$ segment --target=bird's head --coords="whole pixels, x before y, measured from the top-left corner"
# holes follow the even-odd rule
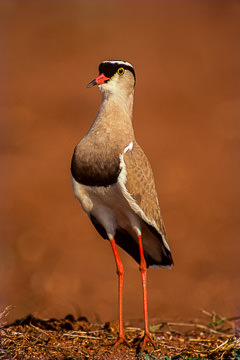
[[[135,73],[133,67],[130,63],[124,61],[116,60],[110,60],[104,61],[99,65],[99,76],[88,84],[87,87],[91,87],[95,85],[98,85],[100,91],[104,94],[108,93],[111,94],[121,93],[124,92],[128,94],[133,92],[134,87],[136,82]]]

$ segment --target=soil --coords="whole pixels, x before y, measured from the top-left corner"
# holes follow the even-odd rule
[[[0,330],[0,359],[42,359],[46,360],[63,359],[82,360],[93,359],[97,360],[146,359],[152,360],[163,359],[220,359],[224,360],[240,359],[240,342],[234,335],[237,319],[221,319],[215,318],[215,322],[202,324],[195,322],[185,323],[163,322],[150,327],[154,341],[155,347],[150,344],[142,351],[139,347],[139,341],[144,333],[139,327],[125,327],[125,334],[130,347],[125,345],[113,346],[118,332],[118,325],[115,321],[102,324],[91,323],[84,317],[75,320],[73,315],[68,315],[63,319],[53,319],[45,320],[36,318],[31,314],[8,325],[3,326]]]

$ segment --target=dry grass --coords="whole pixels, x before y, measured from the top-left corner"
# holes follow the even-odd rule
[[[150,346],[145,353],[139,353],[137,347],[137,341],[143,334],[142,329],[135,327],[126,327],[126,336],[132,348],[123,346],[114,349],[111,345],[117,334],[117,323],[113,321],[103,325],[89,323],[86,318],[75,319],[71,314],[62,319],[41,320],[30,315],[9,325],[6,324],[6,317],[11,308],[9,307],[0,314],[0,346],[0,359],[42,359],[46,360],[55,359],[67,359],[71,360],[82,359],[92,359],[96,360],[105,359],[137,359],[160,360],[187,359],[191,360],[202,359],[219,359],[226,360],[235,359],[240,360],[240,340],[234,335],[238,330],[235,325],[240,318],[228,319],[205,312],[210,321],[205,323],[193,322],[164,322],[153,325],[150,329],[156,344],[156,349]]]

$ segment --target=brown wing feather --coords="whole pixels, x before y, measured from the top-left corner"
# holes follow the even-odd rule
[[[152,171],[151,166],[146,156],[141,148],[135,140],[131,151],[127,151],[124,155],[124,160],[126,167],[127,172],[126,189],[142,210],[151,223],[155,223],[156,224],[155,228],[164,238],[166,241],[166,233],[163,221],[162,221],[154,179]]]

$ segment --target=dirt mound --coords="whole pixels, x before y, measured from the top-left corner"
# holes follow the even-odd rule
[[[143,334],[143,330],[138,327],[125,327],[125,333],[130,346],[122,345],[116,348],[112,346],[117,336],[118,324],[114,321],[103,324],[90,323],[84,316],[76,320],[73,315],[68,315],[62,319],[53,318],[48,320],[38,319],[31,314],[8,325],[2,325],[0,343],[0,359],[42,359],[46,360],[61,359],[97,359],[147,359],[152,360],[195,359],[240,359],[240,340],[235,337],[237,319],[218,318],[215,314],[211,314],[211,322],[205,324],[196,322],[162,322],[150,327],[155,344],[155,348],[150,344],[144,353],[139,352],[138,343]]]

